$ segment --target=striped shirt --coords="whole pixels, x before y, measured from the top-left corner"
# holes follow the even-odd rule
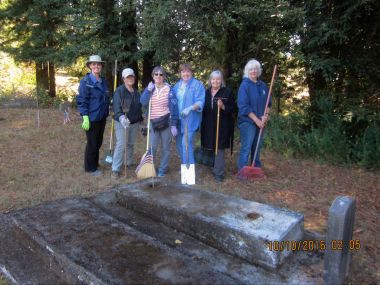
[[[169,113],[170,113],[169,106],[169,97],[170,87],[167,85],[163,85],[165,86],[158,88],[157,86],[154,90],[151,99],[151,119],[154,119],[159,118]]]

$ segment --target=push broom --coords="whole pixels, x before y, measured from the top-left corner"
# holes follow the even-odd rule
[[[113,138],[114,124],[114,120],[111,114],[111,129],[110,136],[109,151],[105,158],[105,162],[109,164],[112,164],[113,160]],[[114,81],[114,91],[116,90],[117,84],[117,60],[115,60]]]
[[[256,167],[255,165],[255,161],[257,156],[258,148],[260,144],[260,141],[262,134],[264,128],[260,128],[259,134],[252,163],[252,165],[248,166],[244,166],[243,168],[238,171],[237,177],[243,180],[251,180],[265,177],[265,175],[261,167]],[[277,69],[277,65],[275,65],[274,68],[270,85],[269,93],[268,94],[264,112],[265,115],[266,113],[271,95],[275,77]]]

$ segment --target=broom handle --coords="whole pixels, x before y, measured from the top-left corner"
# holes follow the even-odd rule
[[[274,68],[270,85],[269,93],[268,94],[266,103],[264,111],[264,115],[265,115],[267,110],[271,95],[274,82],[275,77],[277,70],[277,65],[275,65]],[[259,134],[257,142],[253,159],[252,163],[252,167],[254,167],[255,161],[257,155],[258,149],[260,142],[260,141],[262,134],[264,128],[261,128]]]
[[[147,153],[149,149],[149,145],[150,129],[150,123],[151,107],[151,97],[149,101],[148,114],[147,130],[147,142],[146,151]]]
[[[220,108],[218,104],[217,107],[218,105],[217,117],[217,121],[216,136],[215,151],[215,157],[218,153],[218,144],[219,130],[220,114]]]
[[[111,131],[110,144],[109,148],[110,152],[112,150],[113,138],[114,121],[111,115]],[[117,60],[115,60],[114,78],[114,89],[113,91],[115,92],[117,85]]]

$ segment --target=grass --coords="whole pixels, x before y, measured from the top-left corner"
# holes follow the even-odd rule
[[[359,251],[353,252],[352,268],[349,282],[353,284],[374,284],[380,282],[380,267],[376,260],[380,260],[379,242],[378,235],[380,228],[378,221],[380,172],[373,172],[350,166],[341,166],[318,163],[312,160],[288,158],[282,155],[263,150],[262,160],[268,179],[249,183],[236,180],[233,175],[236,171],[237,151],[230,157],[229,152],[226,156],[227,179],[221,184],[214,182],[210,168],[196,165],[197,179],[197,187],[302,212],[305,216],[305,229],[325,233],[329,206],[338,195],[348,195],[356,197],[357,209],[355,222],[354,239],[360,239],[362,247]],[[106,165],[104,169],[105,174],[98,179],[85,174],[83,170],[83,156],[85,144],[85,134],[80,128],[81,118],[76,114],[71,115],[72,122],[67,125],[62,125],[63,115],[56,109],[41,109],[41,126],[37,129],[36,116],[36,109],[0,107],[0,214],[45,202],[72,196],[90,196],[121,184],[137,181],[133,170],[127,170],[126,177],[115,181],[110,178],[110,167]],[[174,142],[171,149],[173,154],[170,164],[170,171],[165,179],[171,182],[180,182],[179,169],[179,160],[175,153]],[[137,164],[144,151],[145,146],[144,137],[139,135],[134,159]],[[101,155],[102,160],[108,150],[110,124],[107,124]],[[235,142],[235,150],[238,151],[239,143]],[[0,278],[0,285],[4,281]]]

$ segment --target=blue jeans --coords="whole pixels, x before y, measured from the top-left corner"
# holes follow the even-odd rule
[[[140,123],[131,124],[126,130],[119,122],[115,120],[114,123],[116,139],[116,144],[113,156],[112,171],[120,172],[123,164],[124,157],[124,153],[126,146],[126,142],[127,144],[127,166],[131,166],[133,161],[134,147],[136,141],[137,135],[139,129]],[[126,141],[126,133],[127,132],[127,143]]]
[[[257,126],[252,123],[246,122],[242,122],[244,123],[239,124],[241,145],[239,157],[238,162],[238,170],[249,164],[248,163],[249,156],[251,153],[251,163],[252,163],[257,143],[258,143],[258,138],[260,130]],[[260,154],[263,142],[263,132],[260,139],[258,150],[255,161],[254,166],[261,167]]]
[[[161,141],[161,157],[159,169],[158,168],[159,173],[166,173],[168,168],[170,157],[170,145],[172,137],[170,125],[168,128],[160,131],[154,131],[151,125],[150,128],[150,142],[152,146],[153,154],[154,159],[156,156],[158,146]]]
[[[186,145],[185,138],[185,134],[180,134],[182,133],[177,134],[176,139],[176,145],[177,151],[181,158],[181,163],[184,164],[188,163],[191,164],[195,164],[194,154],[193,141],[195,133],[196,132],[190,132],[189,130],[188,135],[188,159],[189,161],[187,163]]]

